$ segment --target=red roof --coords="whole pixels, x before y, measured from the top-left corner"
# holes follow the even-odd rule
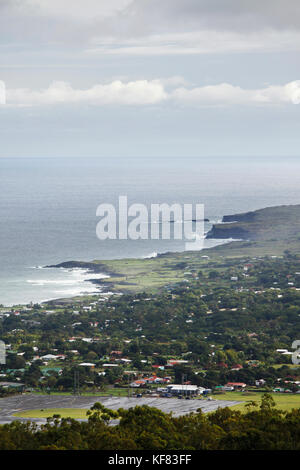
[[[235,382],[229,382],[225,385],[230,386],[243,386],[243,387],[247,385],[245,383]]]
[[[217,364],[217,366],[222,367],[228,368],[228,365],[226,363],[222,362],[221,362]]]

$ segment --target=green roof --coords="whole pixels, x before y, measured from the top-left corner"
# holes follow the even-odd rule
[[[42,368],[41,370],[44,376],[45,375],[49,375],[49,372],[56,372],[58,373],[63,369],[59,367],[51,367],[49,368]]]

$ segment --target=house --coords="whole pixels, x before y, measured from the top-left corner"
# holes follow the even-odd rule
[[[235,371],[243,369],[243,366],[240,364],[234,364],[231,369],[231,370]]]
[[[249,269],[253,267],[253,264],[245,264],[244,267],[244,271],[248,271]]]
[[[132,360],[125,358],[121,358],[119,361],[126,364],[129,363],[133,362],[132,361]]]
[[[137,380],[135,381],[131,383],[130,382],[130,387],[135,388],[137,388],[141,386],[146,384],[146,381],[144,380]]]
[[[116,350],[114,350],[110,352],[110,355],[113,356],[120,356],[122,355],[122,351]]]
[[[156,365],[152,365],[152,368],[161,369],[159,370],[164,370],[164,366]],[[141,362],[143,362],[142,360]]]
[[[166,363],[166,367],[172,367],[177,365],[186,364],[189,362],[186,360],[169,360],[167,364]]]
[[[12,388],[13,389],[17,389],[22,392],[25,388],[25,384],[18,382],[0,382],[0,389],[8,389]]]
[[[214,387],[216,391],[233,391],[234,389],[234,387],[230,386],[226,386],[218,385],[220,386],[216,386]]]
[[[145,379],[147,383],[153,383],[157,384],[168,383],[170,382],[170,378],[163,378],[155,376],[150,377]]]
[[[255,385],[259,387],[260,386],[261,386],[265,385],[266,381],[263,379],[259,379],[255,381]]]
[[[43,368],[42,371],[43,376],[50,376],[52,372],[61,375],[61,374],[63,371],[64,370],[58,367],[50,367],[48,368]]]
[[[40,360],[41,359],[47,361],[54,360],[58,359],[58,356],[56,355],[50,354],[46,354],[48,355],[41,356]]]
[[[239,390],[244,389],[247,385],[247,384],[240,382],[229,382],[225,385],[228,387],[233,387],[235,391],[236,390]]]

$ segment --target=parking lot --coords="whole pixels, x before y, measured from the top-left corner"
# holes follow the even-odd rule
[[[204,413],[213,411],[220,407],[231,406],[240,403],[236,401],[224,401],[220,400],[194,399],[189,400],[173,398],[144,397],[138,398],[116,397],[87,396],[39,395],[31,394],[29,395],[21,395],[10,397],[0,399],[0,424],[8,423],[14,420],[26,421],[29,419],[13,417],[13,415],[24,410],[62,408],[75,408],[88,409],[92,407],[95,402],[100,402],[106,407],[112,409],[122,408],[127,409],[139,405],[146,405],[158,408],[167,413],[172,412],[174,416],[179,416],[195,411],[200,408]],[[45,422],[45,419],[37,418],[30,420],[41,424]]]

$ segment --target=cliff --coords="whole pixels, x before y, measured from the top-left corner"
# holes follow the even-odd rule
[[[276,206],[245,213],[229,215],[224,216],[221,224],[215,224],[207,234],[206,238],[228,239],[228,238],[248,240],[287,240],[296,238],[300,236],[300,205],[292,205],[288,206]]]

